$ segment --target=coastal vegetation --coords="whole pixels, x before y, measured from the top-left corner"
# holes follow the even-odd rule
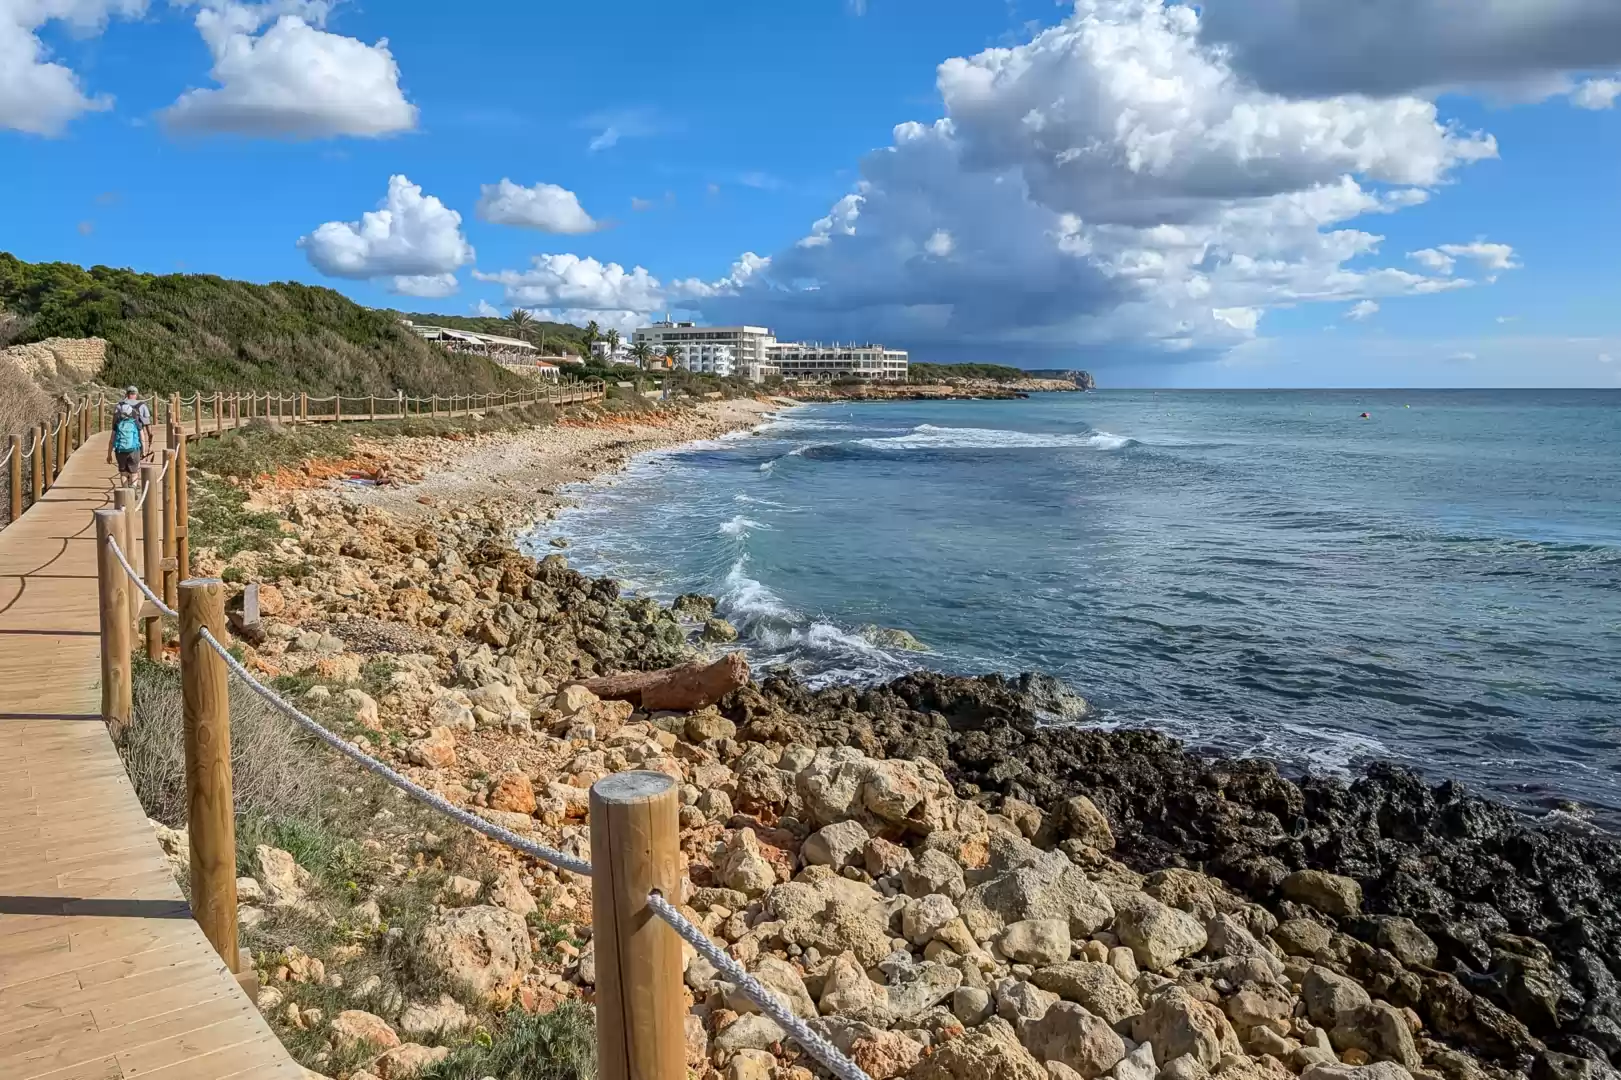
[[[942,364],[911,362],[908,369],[908,380],[915,383],[929,383],[947,381],[954,379],[977,379],[1001,381],[1014,381],[1028,378],[1027,373],[1020,369],[1003,365],[984,363]]]
[[[416,336],[393,313],[360,306],[334,290],[288,282],[260,285],[208,275],[156,275],[103,266],[86,269],[70,263],[28,263],[0,251],[0,309],[6,313],[5,344],[25,344],[52,338],[101,338],[107,341],[107,361],[100,378],[111,385],[135,384],[156,393],[298,387],[316,394],[392,394],[398,389],[412,395],[492,392],[519,387],[520,379],[483,358],[453,354]]]

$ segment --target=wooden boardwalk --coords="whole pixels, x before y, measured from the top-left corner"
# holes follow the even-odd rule
[[[12,1080],[199,1080],[297,1078],[309,1075],[294,1063],[195,923],[100,717],[98,605],[93,510],[109,504],[114,468],[105,464],[106,435],[95,435],[73,455],[45,499],[0,533],[0,1076]]]

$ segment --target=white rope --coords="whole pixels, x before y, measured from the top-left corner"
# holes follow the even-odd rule
[[[205,627],[198,633],[254,693],[287,716],[314,737],[415,799],[489,838],[542,861],[583,876],[590,876],[592,869],[589,863],[555,849],[533,842],[457,806],[399,774],[381,762],[369,756],[325,728],[258,681]]]
[[[6,465],[10,460],[14,451],[8,448],[4,456],[0,458],[0,466]]]
[[[811,1028],[774,994],[745,970],[737,960],[709,939],[708,935],[684,916],[663,896],[655,892],[649,895],[648,904],[678,935],[696,950],[758,1007],[826,1067],[844,1080],[871,1080],[868,1074],[841,1052],[829,1041]]]
[[[144,595],[157,607],[162,614],[171,617],[177,617],[178,613],[166,605],[161,598],[152,591],[130,563],[114,537],[109,535],[107,542],[125,571],[130,578]]]

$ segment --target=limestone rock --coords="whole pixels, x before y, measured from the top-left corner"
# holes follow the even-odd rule
[[[983,988],[970,986],[961,986],[952,993],[951,1006],[953,1015],[966,1026],[971,1027],[977,1026],[992,1015],[994,1006],[990,994]]]
[[[517,771],[511,771],[502,774],[497,778],[489,794],[488,802],[491,809],[512,813],[533,814],[537,806],[535,793],[528,774]]]
[[[754,977],[787,1004],[795,1015],[805,1018],[815,1018],[818,1014],[817,1006],[810,996],[800,972],[793,964],[768,954],[760,957],[750,968]],[[757,1006],[737,990],[726,995],[727,1007],[738,1013],[758,1012]]]
[[[920,1063],[910,1074],[909,1080],[1050,1080],[1041,1064],[1022,1046],[1012,1039],[988,1030],[989,1024],[962,1037],[948,1041]]]
[[[600,699],[586,687],[576,684],[571,684],[560,689],[553,700],[553,708],[566,717],[572,717],[598,703]]]
[[[708,708],[690,715],[684,725],[684,734],[688,740],[700,743],[716,739],[734,739],[737,733],[736,725],[713,708]]]
[[[718,877],[725,887],[737,890],[750,897],[759,896],[777,883],[776,869],[762,852],[758,837],[752,829],[744,828],[733,833],[717,866]]]
[[[1353,1066],[1342,1064],[1319,1064],[1309,1065],[1301,1072],[1301,1080],[1413,1080],[1412,1075],[1407,1069],[1393,1062],[1379,1062],[1361,1066]]]
[[[1319,965],[1313,965],[1305,974],[1301,981],[1302,989],[1301,995],[1310,1018],[1318,1026],[1332,1030],[1342,1015],[1348,1015],[1354,1010],[1372,1003],[1366,990],[1358,982]]]
[[[372,731],[381,732],[383,728],[379,713],[378,703],[368,694],[358,689],[351,688],[343,691],[344,699],[352,710],[355,722]]]
[[[1010,1022],[1039,1019],[1055,1004],[1061,1000],[1057,994],[1042,989],[1033,983],[1021,981],[1009,978],[998,983],[995,992],[996,1011],[998,1016]]]
[[[901,871],[902,887],[908,895],[916,898],[937,893],[956,901],[962,898],[966,890],[965,876],[962,867],[947,855],[939,851],[930,850],[917,857]]]
[[[527,927],[523,918],[511,911],[493,906],[478,906],[447,911],[428,923],[423,932],[420,956],[425,963],[467,994],[501,1006],[507,1003],[530,962],[530,947]]]
[[[801,848],[801,855],[806,864],[830,866],[837,870],[856,863],[860,858],[869,841],[867,830],[859,822],[849,820],[829,825],[808,837]]]
[[[958,918],[959,912],[950,899],[941,894],[933,894],[914,901],[903,910],[901,923],[902,933],[913,945],[920,947],[927,945],[941,928]]]
[[[964,920],[977,939],[986,941],[1010,923],[1031,919],[1066,919],[1069,923],[1072,937],[1085,937],[1114,919],[1114,911],[1108,897],[1076,867],[1059,853],[1053,853],[1039,865],[1021,867],[969,890],[960,905]]]
[[[1153,1046],[1156,1059],[1162,1066],[1186,1054],[1207,1070],[1213,1068],[1221,1059],[1224,1041],[1236,1042],[1220,1010],[1196,999],[1179,987],[1174,986],[1158,993],[1146,1011],[1132,1020],[1132,1037],[1139,1042],[1150,1042]]]
[[[290,853],[265,845],[258,845],[255,849],[255,861],[259,879],[273,904],[285,906],[295,905],[304,900],[311,878],[310,873],[298,865]]]
[[[1374,943],[1392,952],[1405,966],[1435,967],[1438,959],[1438,948],[1433,940],[1410,919],[1396,916],[1380,916],[1373,919],[1375,926]]]
[[[410,1080],[426,1069],[442,1061],[450,1055],[450,1047],[432,1047],[411,1043],[404,1043],[388,1051],[374,1061],[370,1066],[382,1080]]]
[[[1088,1080],[1103,1075],[1125,1056],[1125,1045],[1120,1036],[1101,1018],[1070,1002],[1059,1002],[1050,1008],[1042,1018],[1026,1025],[1021,1039],[1038,1060],[1062,1062]]]
[[[1107,819],[1086,795],[1077,795],[1067,800],[1063,805],[1061,815],[1064,829],[1068,836],[1101,851],[1113,850],[1116,840]]]
[[[1332,950],[1332,931],[1313,919],[1297,918],[1284,921],[1270,935],[1288,956],[1297,956],[1320,960],[1327,959]]]
[[[819,1003],[821,1015],[840,1015],[866,1018],[889,1015],[887,988],[873,981],[851,953],[835,957],[826,977]]]
[[[417,765],[430,768],[452,768],[457,763],[456,746],[454,736],[449,728],[440,727],[431,729],[429,735],[412,743],[407,747],[406,754],[408,760]]]
[[[400,1045],[401,1040],[394,1030],[378,1016],[361,1010],[345,1010],[332,1019],[331,1025],[334,1041],[339,1049],[345,1050],[362,1045],[369,1045],[381,1050],[387,1050]]]
[[[448,995],[442,995],[437,1004],[411,1003],[401,1012],[398,1028],[405,1036],[415,1039],[441,1038],[459,1033],[469,1027],[470,1019],[465,1008]]]
[[[1155,1061],[1152,1044],[1144,1042],[1140,1044],[1117,1063],[1110,1074],[1114,1080],[1156,1080],[1159,1070]]]
[[[1037,970],[1031,977],[1036,986],[1082,1006],[1112,1025],[1141,1012],[1142,1006],[1135,989],[1109,964],[1084,961],[1069,961]]]
[[[490,899],[497,905],[511,911],[522,918],[539,909],[532,892],[523,884],[522,875],[514,868],[509,868],[500,874],[490,890]]]
[[[732,1051],[744,1049],[764,1050],[785,1039],[785,1033],[776,1022],[760,1013],[743,1014],[717,1034],[712,1041],[714,1049]]]
[[[1012,961],[1043,967],[1062,963],[1069,958],[1072,949],[1068,919],[1031,919],[1008,924],[998,942],[1002,954]]]
[[[1393,1061],[1409,1068],[1419,1067],[1422,1063],[1415,1044],[1412,1031],[1404,1015],[1393,1007],[1381,1001],[1340,1011],[1330,1032],[1330,1038],[1335,1048],[1342,1051],[1360,1049],[1376,1061]]]
[[[1139,966],[1149,971],[1161,971],[1182,958],[1192,955],[1205,947],[1207,940],[1206,930],[1194,916],[1169,906],[1143,893],[1137,893],[1120,900],[1114,923],[1114,930],[1123,945],[1130,948]]]
[[[1362,888],[1354,879],[1317,870],[1301,870],[1291,874],[1282,881],[1280,889],[1285,898],[1313,907],[1325,914],[1339,918],[1348,918],[1360,914],[1362,899]]]
[[[863,848],[863,864],[868,874],[877,879],[900,873],[912,860],[911,852],[907,848],[880,837],[872,837]]]
[[[889,1010],[898,1021],[913,1019],[948,998],[962,984],[963,974],[956,969],[936,962],[926,961],[908,965],[890,971],[887,989]]]

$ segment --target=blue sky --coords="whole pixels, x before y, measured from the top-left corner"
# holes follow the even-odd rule
[[[1621,6],[1606,0],[1494,0],[1461,26],[1447,0],[1378,6],[1306,0],[1212,0],[1197,11],[1152,0],[1085,0],[1081,3],[801,0],[789,3],[468,4],[201,0],[0,0],[0,188],[8,207],[0,247],[24,258],[328,284],[367,304],[459,313],[521,305],[554,317],[628,327],[668,308],[702,320],[764,322],[785,337],[882,339],[924,358],[1092,368],[1110,385],[1621,385],[1616,193],[1621,151]],[[390,221],[362,223],[388,199]]]

